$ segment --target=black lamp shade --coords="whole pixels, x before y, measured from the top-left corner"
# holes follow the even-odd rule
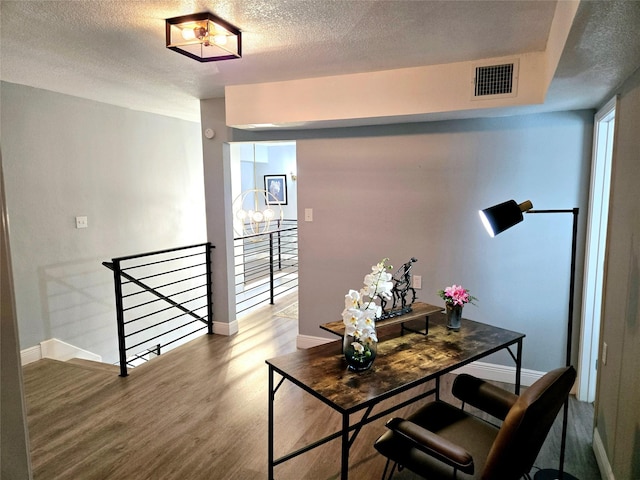
[[[493,237],[519,223],[523,220],[523,213],[533,207],[530,201],[526,201],[519,205],[514,200],[510,200],[480,211],[479,214],[486,229],[490,236]]]

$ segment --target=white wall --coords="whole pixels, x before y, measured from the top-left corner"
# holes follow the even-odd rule
[[[287,193],[287,204],[281,206],[285,219],[295,219],[297,214],[297,193],[296,184],[292,178],[291,173],[296,171],[296,148],[295,143],[238,143],[241,160],[241,191],[253,189],[265,189],[264,175],[286,175]],[[254,147],[256,160],[254,165]]]
[[[198,243],[206,241],[202,153],[200,126],[196,123],[131,110],[14,84],[1,83],[2,150],[8,210],[11,224],[11,242],[21,349],[27,348],[54,337],[103,356],[104,361],[116,361],[117,346],[112,272],[100,264],[115,257]],[[75,229],[75,216],[88,215],[89,229]]]

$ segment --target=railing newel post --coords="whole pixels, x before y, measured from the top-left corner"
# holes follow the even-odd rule
[[[122,296],[121,265],[119,259],[112,259],[114,276],[115,294],[117,323],[120,370],[120,376],[124,377],[128,376],[127,368],[125,334],[123,301]]]
[[[213,332],[213,301],[212,278],[212,258],[211,251],[213,247],[211,242],[207,242],[205,247],[206,251],[206,279],[207,285],[206,289],[207,293],[207,322],[208,334],[212,336]]]

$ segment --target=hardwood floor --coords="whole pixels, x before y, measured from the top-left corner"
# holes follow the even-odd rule
[[[116,368],[94,368],[85,362],[62,362],[44,360],[25,366],[24,373],[34,476],[36,480],[163,479],[265,479],[267,475],[267,406],[268,392],[266,359],[295,350],[297,323],[295,319],[276,316],[287,304],[282,303],[259,310],[240,320],[240,333],[232,337],[204,336],[131,371],[129,377],[119,378]],[[276,456],[340,429],[340,417],[323,404],[286,381],[276,393]],[[573,400],[565,470],[583,480],[600,479],[590,444],[593,409]],[[333,441],[275,468],[277,479],[339,479],[340,441]],[[350,479],[380,479],[385,461],[371,446],[384,429],[385,418],[364,427],[352,448]],[[536,463],[547,468],[557,468],[560,425],[558,420]],[[394,478],[408,480],[420,478],[405,470]],[[448,391],[452,376],[448,376],[443,383],[443,390]],[[396,414],[401,415],[409,411],[407,407]]]

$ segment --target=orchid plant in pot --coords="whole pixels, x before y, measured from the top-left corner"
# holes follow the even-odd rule
[[[445,305],[447,317],[447,328],[456,331],[460,330],[460,323],[463,306],[467,303],[473,303],[478,299],[470,294],[468,290],[459,285],[454,285],[447,287],[443,290],[438,291],[439,296],[445,301]]]
[[[386,258],[377,264],[372,266],[372,271],[364,277],[364,286],[360,291],[349,290],[345,297],[345,308],[342,313],[345,330],[343,342],[343,352],[349,369],[355,371],[363,371],[370,368],[377,354],[377,338],[375,322],[382,312],[382,307],[375,302],[379,298],[387,300],[391,299],[391,291],[393,287],[392,276],[388,271],[393,267],[385,263],[389,260]]]

